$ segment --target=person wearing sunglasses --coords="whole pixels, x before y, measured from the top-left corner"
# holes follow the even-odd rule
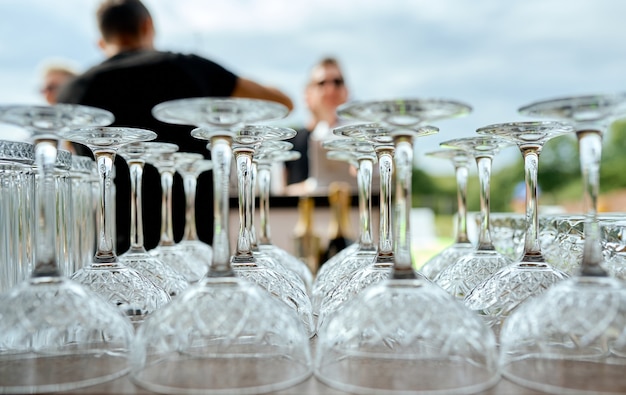
[[[298,196],[314,194],[324,194],[330,182],[336,180],[345,181],[355,185],[355,179],[350,173],[349,167],[346,163],[328,160],[326,156],[326,152],[321,146],[321,142],[334,136],[331,129],[338,126],[337,108],[348,100],[349,93],[339,61],[333,57],[324,57],[312,67],[305,89],[304,96],[306,105],[309,111],[309,118],[305,126],[297,131],[297,136],[290,140],[294,145],[294,150],[299,151],[302,155],[299,160],[285,163],[286,174],[285,181],[286,185],[285,190],[286,195]]]

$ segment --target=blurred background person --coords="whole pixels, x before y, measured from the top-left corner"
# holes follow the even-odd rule
[[[350,172],[350,166],[344,162],[333,161],[326,158],[326,150],[320,146],[323,141],[334,137],[331,130],[340,125],[336,111],[338,107],[348,101],[349,93],[339,61],[333,57],[324,57],[311,68],[304,93],[304,99],[310,115],[305,127],[297,130],[297,134],[293,139],[287,140],[294,144],[294,150],[299,151],[302,155],[299,160],[285,163],[285,194],[290,195],[327,194],[330,181],[344,181],[349,183],[355,191],[356,185],[354,174]]]
[[[52,60],[44,63],[41,74],[42,84],[40,92],[47,103],[51,105],[57,103],[57,95],[61,87],[70,80],[78,75],[78,69],[69,63],[69,62],[57,60]]]
[[[97,9],[97,21],[101,36],[99,46],[107,58],[67,84],[59,94],[59,102],[88,105],[109,110],[116,116],[114,125],[145,128],[155,131],[158,135],[157,141],[176,143],[182,152],[197,152],[209,157],[205,142],[189,136],[193,127],[167,124],[156,120],[151,113],[153,107],[162,102],[176,99],[196,97],[243,97],[270,100],[284,104],[291,110],[293,106],[291,99],[279,90],[239,76],[218,64],[194,54],[185,54],[156,50],[154,44],[156,32],[150,12],[140,0],[104,0]],[[153,166],[145,166],[143,179],[144,243],[147,249],[155,248],[160,238],[161,186],[159,174]],[[124,160],[116,158],[116,192],[117,251],[125,251],[129,248],[130,188],[128,168]],[[210,171],[199,176],[196,201],[197,231],[200,240],[212,244],[213,208],[212,179]],[[177,175],[174,180],[173,203],[173,220],[175,241],[183,237],[184,226],[185,201],[182,179]]]

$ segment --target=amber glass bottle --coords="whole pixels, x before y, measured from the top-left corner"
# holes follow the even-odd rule
[[[331,217],[330,215],[328,234],[329,241],[320,258],[320,264],[323,264],[339,252],[354,242],[352,236],[350,218],[350,208],[351,204],[350,187],[348,184],[340,182],[332,182],[329,187],[329,200]]]
[[[313,220],[314,210],[314,201],[312,197],[300,197],[298,205],[298,220],[294,232],[294,239],[295,255],[307,264],[313,274],[315,274],[319,266],[320,252],[320,237],[315,233]]]

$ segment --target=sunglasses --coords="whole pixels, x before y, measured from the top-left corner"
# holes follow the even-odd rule
[[[337,78],[328,80],[323,80],[313,83],[316,85],[320,87],[322,87],[328,84],[333,84],[336,88],[340,87],[344,85],[344,80],[341,78]]]

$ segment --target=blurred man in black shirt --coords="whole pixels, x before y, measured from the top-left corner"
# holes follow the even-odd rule
[[[127,126],[145,128],[155,131],[158,135],[157,141],[176,143],[182,152],[197,152],[209,157],[205,142],[193,138],[189,135],[192,127],[171,125],[157,121],[150,112],[155,105],[168,100],[193,97],[244,97],[271,100],[284,104],[291,110],[293,106],[291,100],[280,91],[238,76],[210,60],[198,56],[155,50],[154,45],[155,30],[150,13],[140,0],[105,0],[96,12],[101,37],[98,44],[108,58],[64,86],[57,98],[58,102],[88,105],[109,110],[116,116],[114,126]],[[157,246],[160,236],[161,183],[158,172],[151,166],[146,166],[143,180],[144,242],[147,249]],[[119,158],[115,160],[116,170],[116,210],[117,250],[120,254],[129,248],[130,208],[130,185],[128,169],[124,161]],[[202,175],[198,181],[196,208],[198,235],[200,239],[208,243],[212,242],[213,199],[211,174],[207,172]],[[174,229],[175,239],[181,239],[184,228],[184,207],[185,203],[182,181],[176,176],[174,186]]]

